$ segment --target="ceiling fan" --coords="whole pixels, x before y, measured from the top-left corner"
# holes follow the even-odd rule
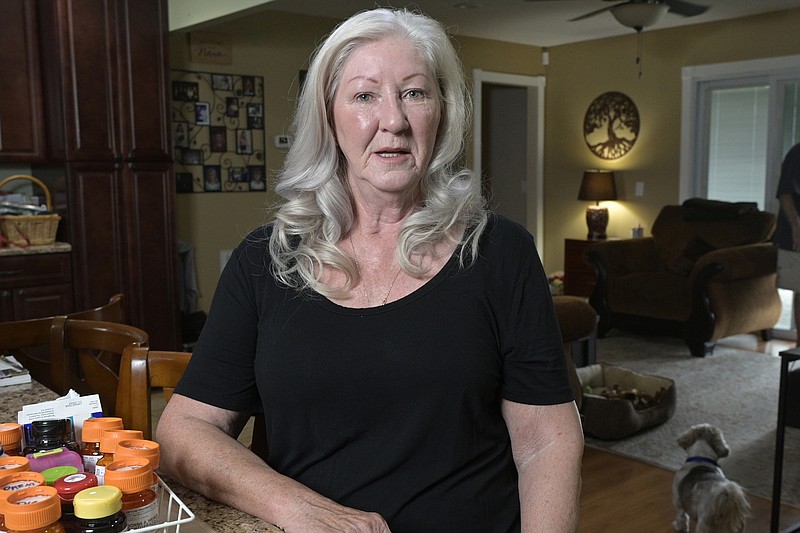
[[[695,16],[705,13],[710,7],[682,0],[629,0],[621,2],[617,0],[602,0],[608,2],[617,1],[614,5],[608,6],[571,19],[569,21],[577,21],[592,17],[608,11],[621,24],[639,31],[656,23],[668,12],[687,17]]]

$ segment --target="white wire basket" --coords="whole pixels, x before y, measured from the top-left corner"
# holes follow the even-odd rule
[[[192,521],[195,517],[194,513],[190,510],[164,482],[159,478],[156,490],[159,503],[159,511],[160,523],[145,527],[133,529],[129,529],[127,533],[142,533],[147,532],[170,533],[179,533],[182,524]]]

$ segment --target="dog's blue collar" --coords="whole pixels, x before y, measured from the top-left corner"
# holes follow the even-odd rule
[[[691,456],[686,459],[686,462],[700,462],[710,464],[714,466],[719,467],[718,463],[714,460],[706,457],[698,456]]]

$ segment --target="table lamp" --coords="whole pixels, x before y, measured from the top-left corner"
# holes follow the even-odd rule
[[[599,201],[612,200],[618,200],[613,171],[593,170],[585,170],[577,199],[582,200],[594,201],[596,205],[588,206],[586,213],[586,220],[588,228],[587,238],[591,240],[606,239],[606,229],[609,219],[608,208],[599,206]]]

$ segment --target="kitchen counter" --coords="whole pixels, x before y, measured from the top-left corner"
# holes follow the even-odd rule
[[[69,243],[59,242],[55,242],[47,245],[37,245],[24,247],[12,246],[8,246],[0,247],[0,256],[25,255],[47,254],[54,253],[64,253],[72,251],[72,247]]]
[[[180,531],[185,533],[215,531],[219,533],[249,533],[253,532],[274,533],[281,533],[280,529],[248,514],[225,505],[211,500],[191,490],[184,487],[177,482],[163,475],[162,479],[195,515],[195,520],[182,526]],[[0,422],[17,422],[17,412],[25,405],[56,399],[58,395],[35,380],[28,384],[24,384],[0,387],[0,391],[3,397],[3,401],[0,405]]]

